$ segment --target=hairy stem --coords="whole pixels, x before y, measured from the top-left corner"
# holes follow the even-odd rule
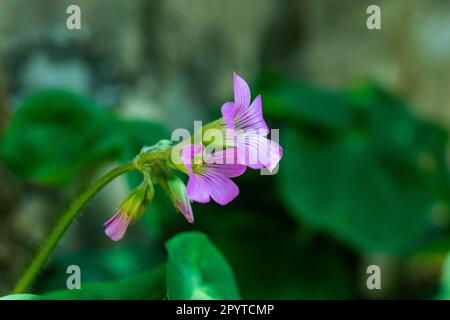
[[[135,169],[134,163],[124,164],[113,169],[99,179],[80,196],[61,217],[41,248],[37,255],[17,283],[13,290],[14,293],[22,293],[26,291],[35,279],[56,247],[58,243],[70,225],[76,217],[86,205],[104,186],[117,177],[128,171]]]

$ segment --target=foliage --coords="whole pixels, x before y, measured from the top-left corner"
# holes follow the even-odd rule
[[[65,91],[51,90],[37,93],[26,100],[18,109],[5,131],[2,150],[3,158],[10,170],[25,179],[40,183],[55,184],[66,182],[72,178],[82,167],[103,161],[111,157],[119,151],[120,143],[120,136],[115,127],[115,118],[108,110],[99,106],[87,98]]]
[[[81,290],[58,290],[45,293],[40,295],[20,294],[6,296],[1,299],[22,300],[50,299],[67,300],[85,300],[94,299],[111,300],[142,299],[227,299],[239,299],[239,296],[233,274],[230,267],[225,259],[218,250],[209,240],[207,236],[198,232],[188,232],[177,235],[167,242],[168,257],[167,262],[148,271],[135,275],[112,281],[82,284]]]
[[[278,78],[272,81],[263,75],[261,92],[267,94],[266,107],[276,119],[289,118],[290,123],[281,133],[282,144],[286,151],[278,177],[281,196],[285,205],[297,219],[315,228],[329,232],[361,251],[378,251],[401,252],[412,250],[432,231],[431,212],[436,205],[448,202],[449,188],[448,171],[445,159],[447,136],[443,130],[417,119],[411,115],[404,104],[381,89],[373,86],[361,86],[345,94],[324,93],[318,90],[310,90],[307,86]]]
[[[238,299],[239,297],[232,270],[218,249],[213,246],[204,234],[191,232],[177,235],[166,244],[169,255],[167,268],[168,290],[167,294],[169,299],[181,300],[202,299]]]
[[[387,253],[401,259],[448,236],[447,226],[435,224],[436,208],[448,213],[449,177],[446,159],[447,132],[412,115],[406,104],[375,85],[361,85],[342,92],[327,91],[278,75],[262,73],[253,91],[262,94],[264,114],[271,127],[279,127],[284,152],[278,175],[258,177],[256,172],[239,179],[241,195],[226,209],[217,205],[195,206],[196,224],[187,225],[181,216],[177,216],[165,198],[157,196],[140,223],[147,232],[147,243],[138,245],[132,240],[112,250],[85,250],[66,259],[60,254],[55,256],[48,269],[60,269],[70,261],[81,261],[89,282],[81,291],[54,290],[63,287],[65,274],[47,273],[37,287],[42,289],[39,298],[82,299],[92,298],[109,299],[275,298],[300,298],[337,299],[358,297],[356,280],[361,276],[360,263],[373,252]],[[106,163],[128,161],[145,145],[169,138],[169,132],[161,125],[150,121],[122,119],[109,109],[83,97],[65,91],[44,91],[24,101],[12,118],[2,138],[1,146],[2,158],[9,169],[23,179],[40,184],[61,186],[70,182],[87,169],[93,170]],[[446,297],[448,272],[444,271],[442,295]],[[200,230],[209,236],[195,232],[182,233],[169,239],[172,235],[185,230]],[[130,188],[137,185],[139,176],[130,176]],[[107,261],[118,267],[98,267]],[[10,298],[36,298],[33,294]],[[438,251],[447,250],[448,241]],[[163,248],[164,241],[167,249],[167,259]]]
[[[445,260],[442,266],[442,277],[440,287],[440,291],[437,297],[437,299],[449,300],[450,298],[450,254],[448,255],[447,255]]]

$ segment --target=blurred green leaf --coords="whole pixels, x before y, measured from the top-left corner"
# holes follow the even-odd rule
[[[128,161],[132,159],[137,154],[141,151],[142,147],[147,146],[151,146],[155,144],[162,139],[170,139],[170,133],[168,129],[162,125],[158,123],[150,121],[144,120],[120,120],[119,124],[124,133],[126,137],[126,146],[122,155],[124,161]]]
[[[312,125],[318,126],[323,129],[334,130],[342,128],[349,124],[352,120],[353,114],[352,106],[346,96],[340,93],[326,91],[306,84],[300,83],[277,74],[268,72],[263,72],[258,80],[258,84],[255,91],[262,95],[263,99],[263,108],[265,116],[285,121],[289,123]]]
[[[445,300],[450,300],[450,254],[447,254],[447,256],[442,266],[442,274],[441,279],[440,290],[438,296],[435,298]]]
[[[431,229],[431,211],[436,204],[443,201],[447,203],[448,187],[448,171],[445,165],[445,147],[447,138],[444,132],[436,127],[422,122],[412,116],[401,102],[379,89],[372,87],[365,87],[354,91],[349,96],[355,109],[355,121],[347,126],[341,133],[330,136],[318,134],[310,128],[300,127],[283,130],[281,139],[285,152],[278,176],[281,194],[287,206],[298,219],[316,228],[330,232],[360,250],[403,251],[412,248],[424,240]]]
[[[305,228],[300,229],[273,201],[264,201],[269,198],[264,194],[264,190],[269,188],[267,194],[271,192],[267,182],[261,187],[262,176],[258,176],[260,189],[254,185],[246,190],[240,182],[240,186],[242,195],[252,188],[258,196],[261,208],[251,204],[251,209],[244,210],[234,208],[240,204],[235,202],[229,207],[211,206],[199,206],[195,207],[196,217],[195,226],[208,233],[213,241],[220,247],[233,269],[243,299],[347,299],[353,297],[352,278],[352,263],[353,257],[350,251],[343,247],[326,239],[318,238]]]
[[[66,272],[67,266],[74,264],[78,265],[82,271],[82,283],[114,281],[118,279],[124,278],[132,274],[139,274],[152,269],[160,264],[165,263],[166,257],[165,251],[161,242],[156,242],[149,239],[141,244],[135,244],[132,239],[124,239],[120,244],[104,249],[91,249],[89,243],[85,243],[86,249],[69,253],[57,252],[53,255],[51,262],[46,269],[45,274],[50,274],[51,278],[45,277],[39,277],[34,286],[37,292],[46,292],[58,290],[65,287],[66,280],[68,276]]]
[[[239,297],[232,272],[226,261],[219,251],[209,241],[205,235],[197,232],[187,232],[178,235],[169,240],[166,245],[168,252],[167,275],[165,265],[135,276],[114,281],[98,283],[88,283],[79,290],[59,290],[40,295],[41,299],[161,299],[166,297],[166,287],[167,289],[167,297],[171,299],[238,299]]]
[[[232,270],[225,259],[217,248],[211,243],[206,235],[198,232],[185,232],[174,237],[169,240],[166,245],[168,252],[167,277],[167,294],[169,299],[185,299],[189,300],[194,299],[239,299],[239,295]]]
[[[384,153],[399,161],[410,162],[422,173],[422,177],[429,181],[423,185],[437,197],[447,201],[449,197],[449,176],[446,152],[448,140],[448,134],[446,130],[435,125],[421,120],[413,116],[403,102],[377,86],[369,85],[361,85],[352,89],[350,97],[358,109],[359,124],[353,126],[360,131],[366,126],[366,131],[370,133],[374,149],[379,149]]]
[[[70,180],[79,169],[87,164],[92,165],[110,158],[119,151],[122,145],[121,135],[116,130],[114,116],[106,109],[86,98],[66,91],[58,90],[49,90],[40,92],[26,99],[13,116],[4,134],[2,149],[3,158],[9,169],[22,178],[36,182],[50,184],[59,184]]]
[[[41,298],[46,299],[71,300],[120,300],[139,299],[143,300],[156,299],[162,299],[165,297],[166,283],[166,273],[165,266],[161,266],[147,272],[119,280],[115,281],[100,283],[89,283],[84,285],[78,290],[63,290],[51,292],[41,295]]]

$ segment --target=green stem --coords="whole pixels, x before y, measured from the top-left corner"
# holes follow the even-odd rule
[[[76,217],[90,200],[106,185],[111,181],[117,177],[128,171],[135,169],[134,163],[127,163],[129,164],[122,165],[113,169],[99,179],[75,201],[64,215],[60,219],[50,234],[35,258],[17,283],[13,291],[15,293],[22,293],[27,290],[37,276],[42,267],[43,267],[65,232]]]

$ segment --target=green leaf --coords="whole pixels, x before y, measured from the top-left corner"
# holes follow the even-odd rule
[[[239,299],[239,295],[232,270],[225,259],[217,248],[211,243],[206,235],[198,232],[185,232],[174,237],[169,240],[166,245],[168,252],[167,279],[167,293],[169,299]]]
[[[444,262],[442,266],[442,274],[441,279],[440,290],[438,296],[436,297],[437,299],[448,300],[450,299],[450,254],[447,254],[447,255]]]
[[[118,300],[141,299],[161,299],[165,297],[166,291],[166,273],[165,266],[161,266],[147,272],[111,282],[95,283],[82,284],[81,289],[55,291],[41,295],[41,299],[75,300]]]
[[[208,208],[204,206],[196,210],[196,225],[210,233],[213,241],[217,244],[232,266],[243,299],[348,299],[354,297],[352,285],[353,269],[351,255],[347,249],[334,242],[321,239],[315,239],[313,234],[304,228],[300,230],[280,208],[270,208],[270,202],[263,204],[268,210],[258,209],[243,211],[232,208]],[[261,195],[260,199],[264,199],[266,195]],[[253,186],[253,190],[258,187]]]
[[[285,121],[295,124],[299,124],[314,125],[326,129],[336,130],[346,126],[352,121],[353,113],[353,108],[346,96],[341,93],[326,91],[306,84],[300,83],[279,75],[267,72],[263,72],[258,81],[258,85],[255,91],[262,95],[263,99],[264,116]]]
[[[51,262],[46,268],[51,277],[38,277],[34,287],[37,292],[48,292],[58,290],[64,287],[68,276],[66,272],[67,266],[76,263],[82,271],[82,283],[99,282],[106,282],[128,277],[133,274],[139,274],[152,269],[166,262],[166,253],[162,243],[149,240],[137,245],[131,245],[125,240],[118,245],[105,249],[87,248],[83,250],[66,253],[62,252],[56,252],[53,256]]]
[[[301,127],[284,130],[281,141],[286,151],[279,172],[280,193],[286,205],[297,219],[318,229],[330,232],[361,251],[377,250],[395,252],[407,251],[422,242],[432,227],[430,216],[433,206],[443,201],[448,204],[448,170],[445,165],[445,154],[446,136],[440,129],[415,119],[407,110],[403,104],[378,88],[368,87],[352,93],[352,99],[358,121],[348,126],[342,133],[332,136],[320,135],[308,128]]]
[[[81,167],[101,162],[114,157],[122,147],[123,143],[120,133],[115,128],[115,118],[109,111],[86,98],[66,91],[58,90],[50,90],[40,92],[26,99],[13,116],[4,134],[2,149],[3,158],[9,169],[22,178],[35,182],[50,184],[59,184],[69,181]]]
[[[138,154],[144,146],[151,146],[155,144],[162,139],[170,139],[170,133],[168,129],[162,125],[158,123],[150,121],[144,120],[121,120],[119,124],[125,135],[126,143],[126,147],[122,155],[124,161],[128,161]]]

